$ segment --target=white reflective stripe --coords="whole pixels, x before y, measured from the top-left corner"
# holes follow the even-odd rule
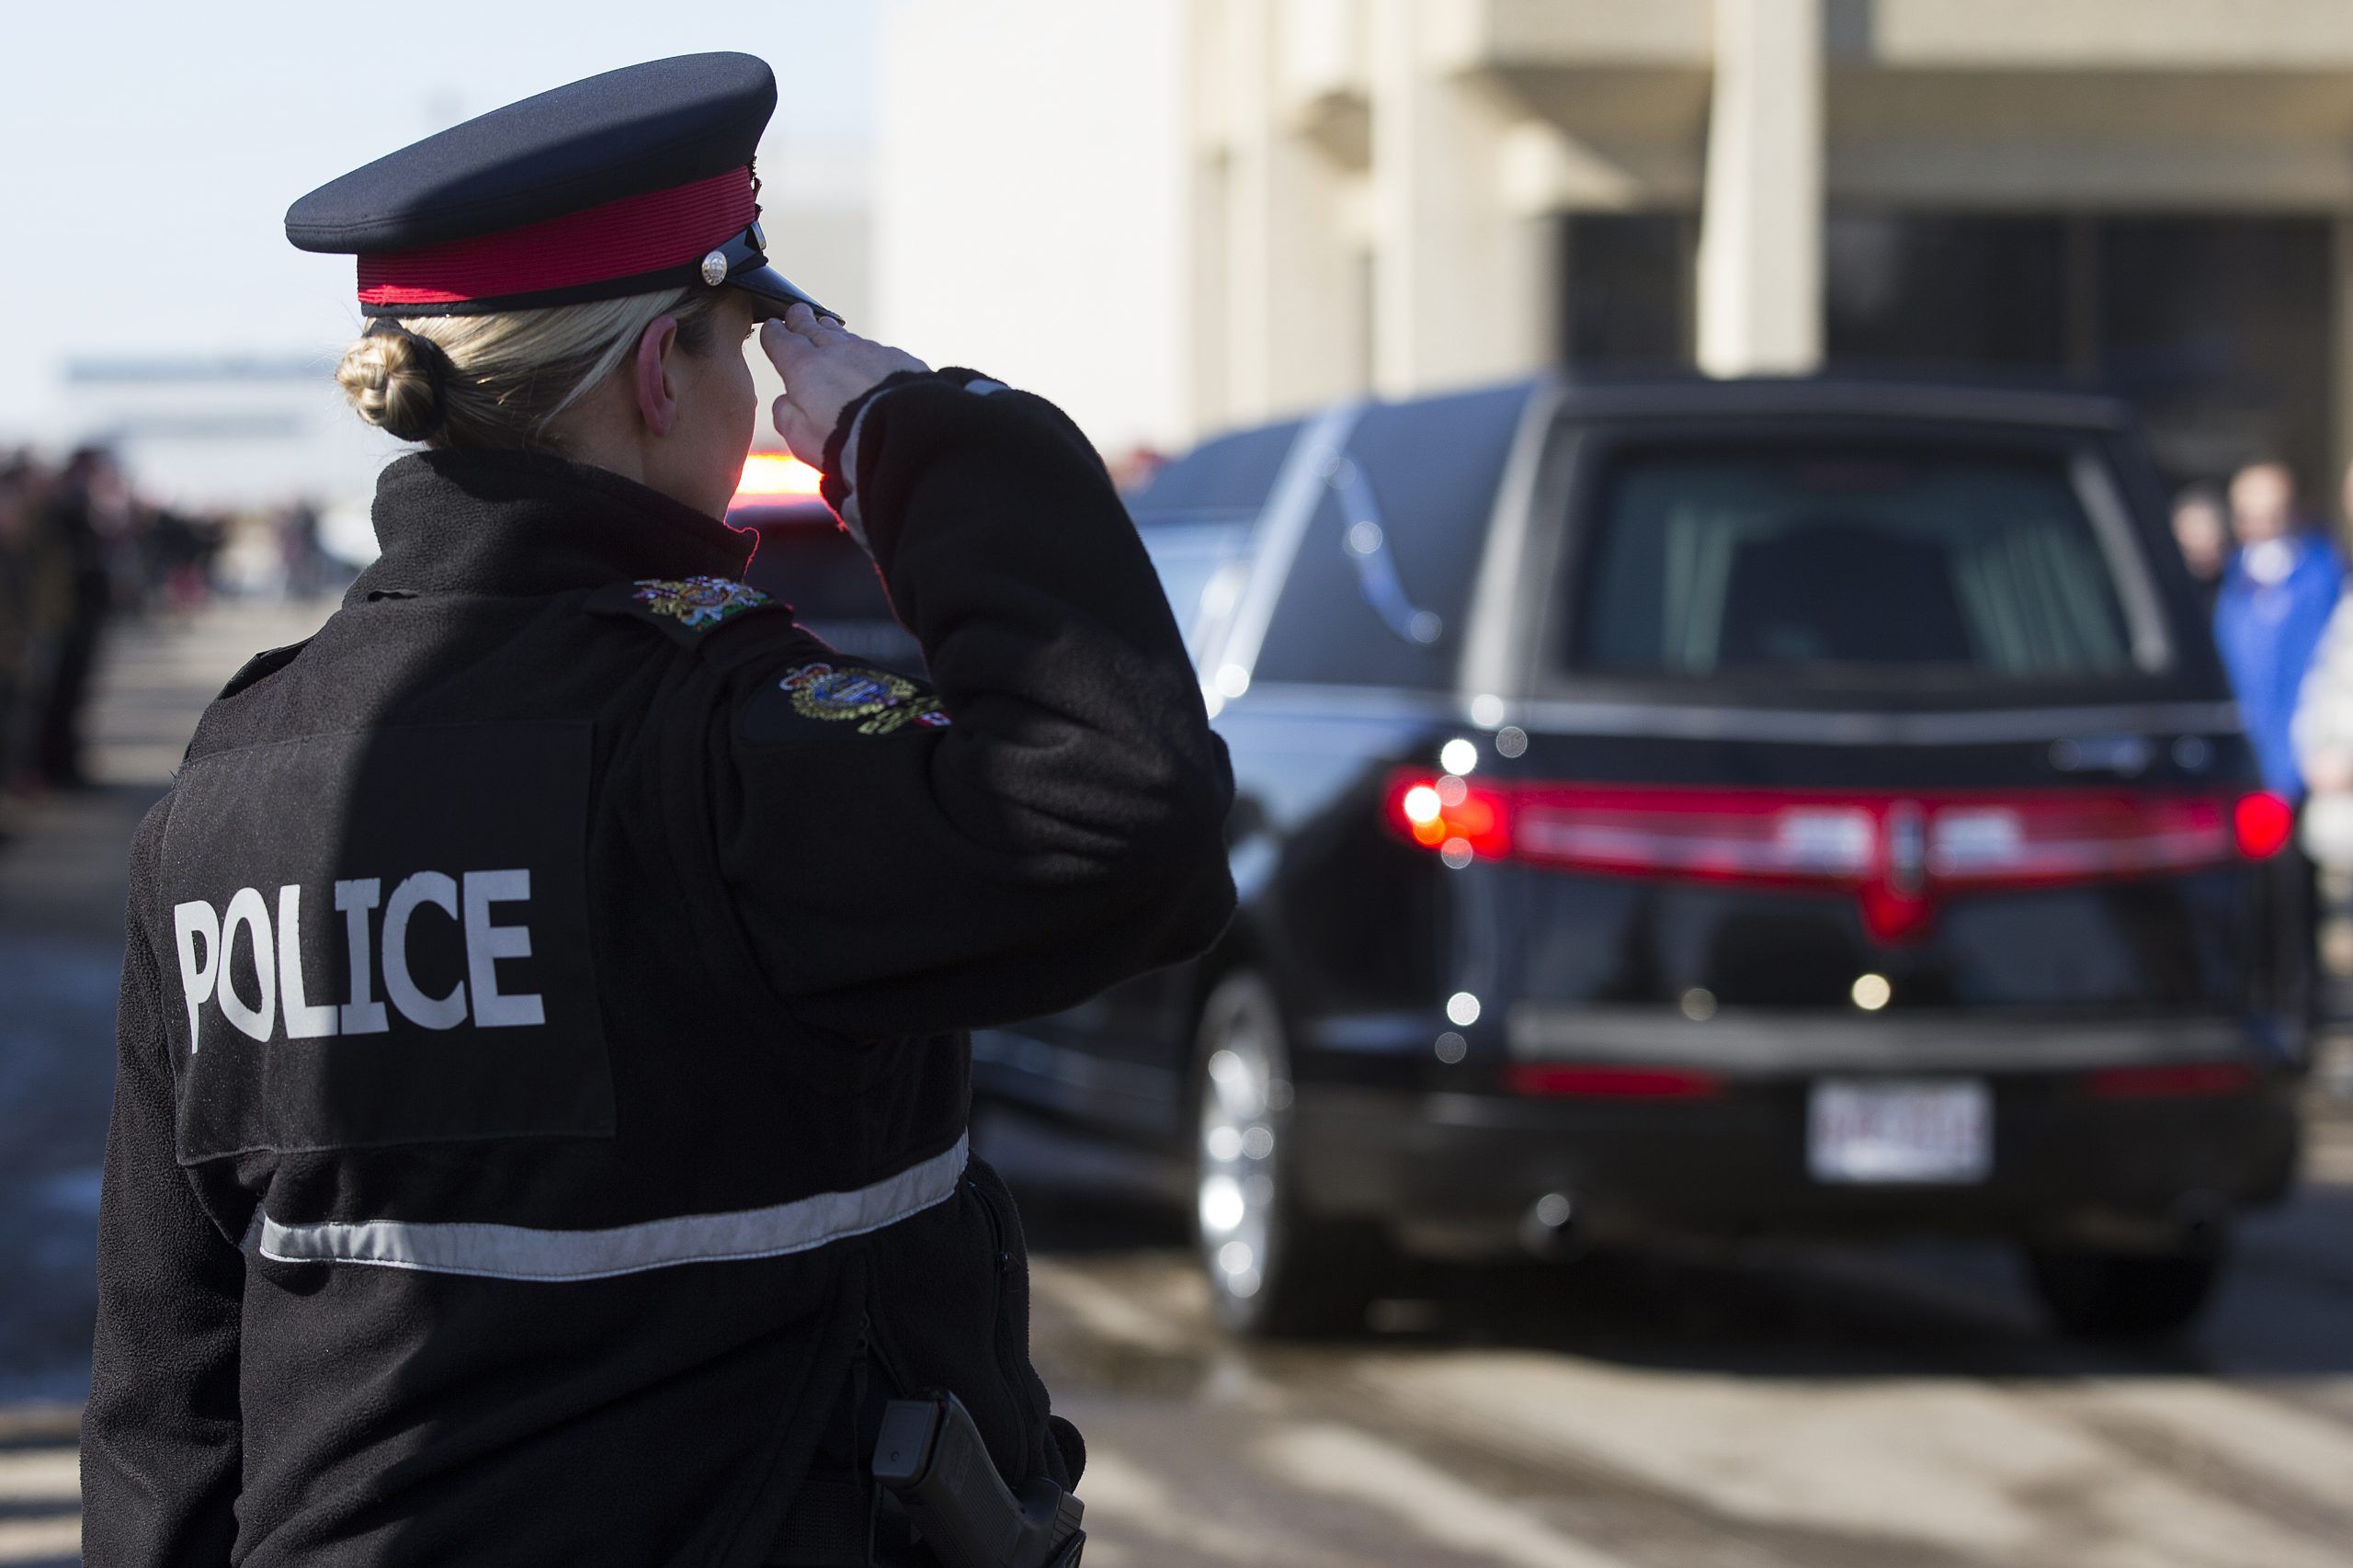
[[[1259,515],[1253,553],[1239,601],[1216,649],[1205,648],[1199,665],[1206,685],[1224,698],[1246,690],[1280,593],[1326,490],[1325,472],[1346,450],[1350,435],[1365,408],[1363,401],[1351,401],[1330,407],[1308,418],[1290,448]],[[1228,667],[1236,671],[1241,682],[1234,691],[1225,691],[1215,683]]]
[[[694,1263],[751,1259],[798,1253],[886,1227],[950,1198],[968,1162],[968,1135],[949,1149],[876,1184],[756,1210],[676,1217],[601,1230],[550,1230],[481,1222],[340,1221],[289,1226],[261,1216],[257,1251],[266,1258],[282,1262],[340,1262],[485,1278],[538,1281],[587,1280]]]

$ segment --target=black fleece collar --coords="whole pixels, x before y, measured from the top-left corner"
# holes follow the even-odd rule
[[[510,451],[433,450],[404,456],[380,475],[372,518],[383,554],[353,583],[345,602],[355,605],[378,596],[460,592],[520,596],[553,593],[632,578],[742,574],[751,551],[752,537],[620,474],[548,456]]]

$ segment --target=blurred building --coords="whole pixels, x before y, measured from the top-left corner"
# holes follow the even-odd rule
[[[874,330],[936,363],[964,364],[1051,392],[1107,450],[1184,441],[1198,425],[1191,396],[1188,195],[1192,165],[1184,92],[1194,17],[1182,0],[901,0],[884,14],[876,111]]]
[[[324,352],[274,355],[171,354],[76,358],[60,366],[51,421],[72,443],[98,445],[114,451],[147,497],[177,507],[235,509],[278,503],[298,496],[334,497],[369,493],[377,469],[399,449],[399,444],[353,417],[334,378],[335,359]]]
[[[2316,0],[1140,0],[1111,8],[1061,0],[907,0],[884,44],[881,311],[916,324],[982,302],[972,284],[1006,283],[1039,332],[1063,317],[1086,324],[1099,384],[1138,343],[1126,403],[1097,394],[1098,424],[1188,434],[1367,387],[1404,393],[1565,362],[1592,370],[1677,364],[1724,374],[1873,367],[2101,381],[2131,396],[2149,418],[2165,465],[2186,477],[2278,449],[2315,483],[2353,453],[2353,3]],[[944,229],[917,210],[936,194],[905,161],[953,139],[941,156],[973,197],[956,234],[973,272],[938,267]],[[1137,195],[1165,169],[1174,142],[1177,175],[1154,203]],[[893,272],[892,233],[913,241]]]

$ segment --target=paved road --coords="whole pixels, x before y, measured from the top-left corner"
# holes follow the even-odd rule
[[[1013,1173],[1038,1249],[1036,1340],[1049,1383],[1090,1437],[1089,1512],[1102,1523],[1093,1564],[1363,1563],[1586,1568],[2347,1568],[2353,1545],[2353,1128],[2330,1127],[2320,1154],[2332,1177],[2249,1231],[2238,1273],[2197,1343],[2160,1356],[2086,1352],[2044,1333],[2003,1255],[1986,1250],[1683,1252],[1431,1277],[1375,1311],[1376,1330],[1343,1345],[1259,1350],[1223,1345],[1205,1325],[1205,1297],[1186,1263],[1182,1210],[1150,1167],[1006,1121],[985,1128],[983,1147]]]
[[[1170,1174],[1143,1160],[1000,1117],[983,1119],[979,1141],[1021,1191],[1036,1253],[1037,1352],[1059,1402],[1090,1437],[1090,1562],[1108,1568],[1377,1564],[1438,1568],[2341,1568],[2353,1562],[2353,1118],[2325,1102],[2305,1187],[2293,1206],[2248,1227],[2240,1269],[2199,1340],[2159,1356],[2084,1352],[2046,1335],[2001,1255],[1975,1249],[1666,1253],[1407,1279],[1358,1338],[1326,1346],[1240,1349],[1209,1332]],[[0,1565],[74,1561],[73,1409],[86,1383],[91,1218],[104,1119],[123,839],[176,758],[194,708],[246,650],[301,633],[302,614],[243,608],[119,642],[101,716],[103,791],[45,807],[0,861]]]

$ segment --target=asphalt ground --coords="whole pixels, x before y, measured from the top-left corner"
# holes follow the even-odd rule
[[[2043,1328],[2006,1254],[1978,1247],[1668,1249],[1597,1255],[1572,1265],[1431,1271],[1403,1278],[1358,1336],[1310,1346],[1242,1346],[1214,1333],[1188,1256],[1182,1181],[1159,1163],[995,1114],[981,1119],[979,1142],[1020,1193],[1034,1255],[1036,1355],[1058,1402],[1089,1437],[1089,1562],[1102,1568],[1248,1564],[1544,1568],[2344,1568],[2353,1562],[2353,1115],[2346,1100],[2316,1093],[2307,1176],[2293,1203],[2244,1226],[2235,1271],[2198,1335],[2161,1350],[2098,1350],[2065,1344]],[[93,1225],[109,1084],[124,844],[165,779],[200,704],[248,652],[302,634],[322,608],[226,605],[189,621],[122,628],[110,644],[95,725],[97,790],[51,799],[10,823],[0,854],[0,1565],[76,1561],[74,1422],[87,1380]]]

